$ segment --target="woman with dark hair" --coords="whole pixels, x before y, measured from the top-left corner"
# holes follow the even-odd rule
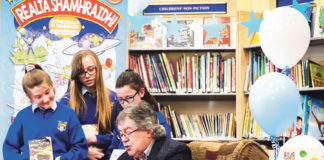
[[[143,81],[139,75],[135,72],[129,69],[128,68],[125,72],[121,73],[117,79],[116,84],[116,92],[119,103],[120,104],[122,108],[121,109],[126,107],[129,104],[138,104],[142,102],[143,101],[145,101],[150,104],[150,105],[156,113],[157,116],[160,124],[164,126],[166,132],[166,136],[170,138],[171,138],[170,127],[165,118],[162,114],[158,112],[157,107],[158,109],[158,104],[155,98],[150,94],[145,86]],[[115,149],[124,149],[124,147],[120,139],[117,138],[119,134],[118,130],[116,128],[114,131],[114,137],[111,145],[108,150],[108,154],[111,154],[112,150]]]
[[[128,100],[122,98],[123,96],[127,98],[131,97],[132,96],[127,96],[132,90],[136,91],[139,96],[139,97],[134,97],[133,99],[135,98],[135,100],[144,100],[153,106],[153,110],[158,111],[158,103],[154,97],[150,94],[145,86],[143,81],[139,75],[135,72],[130,69],[127,69],[125,72],[121,73],[116,82],[116,92],[120,102],[123,102],[123,104],[119,103],[123,106],[121,107],[124,107],[124,102],[129,103],[133,103],[131,102],[126,101]],[[139,103],[134,102],[137,104]]]

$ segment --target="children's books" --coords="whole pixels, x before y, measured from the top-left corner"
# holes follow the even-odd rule
[[[50,137],[43,137],[45,138],[41,138],[30,140],[28,141],[30,156],[30,160],[53,160],[53,153],[52,146],[52,142]]]

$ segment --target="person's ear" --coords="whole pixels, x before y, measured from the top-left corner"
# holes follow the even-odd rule
[[[147,134],[147,138],[153,138],[152,131],[148,129],[147,131],[146,129]]]
[[[31,104],[32,102],[33,104],[33,99],[31,95],[27,93],[26,95],[29,99]]]
[[[140,88],[139,93],[137,94],[139,94],[141,98],[143,98],[145,94],[145,89],[144,88]]]

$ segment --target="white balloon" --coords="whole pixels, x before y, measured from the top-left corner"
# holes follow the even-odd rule
[[[144,9],[150,4],[151,0],[128,0],[128,14],[130,15],[134,15],[139,11],[143,10]]]
[[[259,33],[259,39],[261,47],[265,55],[278,67],[282,69],[288,66],[289,68],[295,65],[303,56],[306,52],[308,48],[310,40],[310,30],[309,25],[306,19],[298,10],[288,7],[280,7],[267,14],[262,22],[260,26]]]
[[[322,160],[324,156],[324,146],[316,139],[310,136],[304,135],[300,135],[288,140],[280,150],[278,158],[280,160],[292,159],[301,160]]]

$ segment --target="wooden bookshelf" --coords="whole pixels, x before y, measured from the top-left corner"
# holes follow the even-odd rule
[[[247,38],[247,28],[235,22],[245,21],[249,19],[250,9],[246,11],[239,11],[240,6],[237,6],[238,1],[232,0],[226,0],[228,11],[226,14],[215,15],[218,16],[227,16],[234,17],[236,29],[236,46],[227,48],[198,48],[194,47],[166,48],[129,48],[129,54],[155,54],[163,52],[173,61],[178,55],[184,52],[199,54],[206,51],[217,52],[232,52],[236,58],[236,93],[151,93],[160,103],[170,104],[173,109],[181,114],[181,113],[192,114],[217,113],[236,113],[236,137],[219,137],[197,138],[174,138],[175,140],[182,141],[204,140],[208,141],[225,140],[223,141],[234,140],[238,140],[242,139],[243,124],[246,104],[247,103],[248,95],[244,91],[245,68],[247,60],[246,54],[248,48],[260,47],[259,45],[245,46],[250,41]],[[150,4],[162,4],[168,2],[161,0],[153,0]],[[191,0],[184,3],[201,3],[201,1],[195,0]],[[275,7],[275,0],[268,2],[272,8]],[[205,15],[189,15],[189,17],[193,16],[200,17]],[[166,15],[169,19],[172,15]],[[180,17],[184,15],[176,15]]]

